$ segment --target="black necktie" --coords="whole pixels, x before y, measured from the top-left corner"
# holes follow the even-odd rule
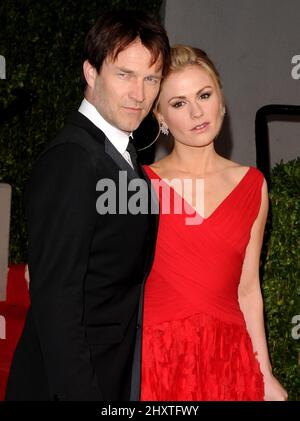
[[[138,166],[137,165],[137,154],[136,150],[134,146],[131,142],[130,139],[128,145],[126,149],[130,155],[131,161],[135,170],[137,170]]]

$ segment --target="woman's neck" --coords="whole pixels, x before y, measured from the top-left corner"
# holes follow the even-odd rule
[[[214,172],[219,169],[220,164],[223,158],[217,154],[214,148],[214,144],[212,143],[204,147],[187,147],[189,146],[178,144],[180,145],[175,144],[174,148],[170,155],[167,158],[167,162],[173,169],[177,169],[178,171],[200,176],[204,176],[206,174]]]

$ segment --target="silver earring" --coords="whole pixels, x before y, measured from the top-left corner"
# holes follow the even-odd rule
[[[169,134],[169,130],[167,126],[165,126],[162,122],[160,125],[161,132],[165,135],[168,135]]]
[[[160,135],[160,133],[164,133],[162,134],[167,135],[169,134],[169,130],[167,126],[165,126],[161,121],[159,124],[159,129],[157,134],[154,140],[148,145],[142,148],[136,150],[139,151],[137,152],[145,150],[152,146],[158,139]]]

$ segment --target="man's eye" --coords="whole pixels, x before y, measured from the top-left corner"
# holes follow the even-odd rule
[[[145,80],[151,84],[157,84],[159,81],[159,79],[155,77],[146,77]]]
[[[132,77],[133,77],[133,75],[129,73],[121,72],[117,73],[117,74],[120,79],[128,79]]]

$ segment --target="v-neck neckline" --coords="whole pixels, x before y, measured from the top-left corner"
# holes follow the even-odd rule
[[[186,199],[182,196],[168,183],[155,172],[150,166],[146,165],[145,165],[152,173],[154,175],[159,178],[162,182],[169,186],[170,189],[192,210],[201,218],[203,222],[207,222],[209,220],[217,213],[219,209],[223,207],[231,197],[238,189],[243,183],[249,174],[252,168],[251,166],[250,166],[240,180],[229,193],[219,204],[212,212],[211,214],[206,217],[203,217]]]

